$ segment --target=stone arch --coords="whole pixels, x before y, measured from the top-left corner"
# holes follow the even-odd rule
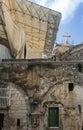
[[[47,92],[43,94],[45,95],[42,95],[41,100],[41,102],[42,106],[43,104],[44,103],[47,98],[48,100],[48,98],[55,89],[55,85],[59,85],[64,83],[67,82],[71,82],[75,83],[76,82],[75,79],[68,78],[66,79],[55,82],[52,86],[50,86]]]
[[[75,104],[76,102],[77,104],[76,103],[75,105],[73,101],[70,106],[69,103],[69,101],[71,101],[73,100],[70,100],[70,95],[71,96],[75,96],[74,93],[76,92],[68,92],[68,95],[69,97],[64,97],[67,98],[68,102],[67,104],[66,101],[66,100],[63,102],[59,101],[58,103],[55,99],[54,101],[55,102],[53,102],[48,99],[53,92],[53,91],[57,90],[55,89],[55,85],[62,85],[62,84],[64,85],[65,83],[69,83],[71,82],[75,84],[79,84],[74,80],[76,79],[69,79],[71,78],[63,80],[57,82],[52,86],[50,86],[49,90],[43,95],[42,104],[43,109],[45,106],[45,103],[49,104],[45,107],[47,107],[48,107],[55,104],[56,105],[58,104],[60,108],[60,123],[61,123],[60,127],[64,126],[63,127],[63,129],[66,130],[66,129],[68,130],[72,129],[70,130],[76,129],[81,130],[82,126],[82,122],[81,115],[79,112],[78,105],[78,103],[76,100]],[[43,118],[47,119],[47,115]],[[75,98],[74,99],[75,101]],[[46,114],[46,111],[45,112]]]
[[[27,104],[28,98],[26,94],[23,89],[19,86],[16,86],[16,85],[12,83],[8,83],[8,85],[6,82],[6,86],[7,84],[10,90],[10,105],[8,109],[0,109],[0,112],[4,113],[5,117],[4,122],[4,130],[9,130],[13,129],[14,130],[18,129],[23,130],[21,129],[27,130],[27,117],[28,119],[27,114],[28,110],[29,112],[29,107],[28,107],[29,105]],[[18,120],[19,122],[19,127],[18,124]]]

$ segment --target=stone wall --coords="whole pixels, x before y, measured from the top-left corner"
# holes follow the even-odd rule
[[[79,49],[81,50],[75,52],[71,51],[69,57],[68,55],[68,60],[83,60],[83,49]]]
[[[10,106],[8,108],[4,108],[4,111],[3,109],[1,110],[0,108],[0,113],[4,113],[4,126],[3,124],[4,130],[18,130],[16,129],[22,130],[26,130],[27,128],[27,116],[28,108],[26,104],[26,96],[23,90],[19,87],[11,83],[10,84],[9,82],[7,87],[9,87],[10,91]],[[18,119],[19,121],[20,119],[19,123],[20,121],[20,126],[17,126]]]
[[[71,48],[62,54],[60,55],[59,60],[63,60],[61,61],[67,60],[65,61],[69,60],[67,61],[78,60],[83,60],[83,44],[80,44],[76,46],[72,48]],[[59,54],[61,53],[59,52],[58,52]],[[63,46],[62,47],[63,49]],[[57,56],[57,53],[56,54]]]
[[[0,109],[0,113],[4,113],[5,114],[4,123],[4,130],[51,130],[49,129],[54,130],[52,129],[59,130],[82,130],[83,116],[83,100],[82,102],[83,96],[82,97],[83,89],[83,80],[82,82],[83,76],[83,71],[79,72],[78,66],[78,62],[74,63],[69,63],[46,61],[45,62],[39,61],[41,62],[32,61],[25,64],[18,62],[20,63],[5,63],[5,64],[0,66],[1,67],[2,66],[2,70],[0,70],[2,74],[0,77],[4,77],[4,79],[0,81],[0,82],[5,81],[6,81],[11,91],[10,101],[10,105],[8,109]],[[58,107],[59,109],[59,126],[52,128],[53,127],[48,127],[48,112],[49,108],[55,108]],[[18,127],[17,125],[18,120],[20,120],[20,124]],[[4,74],[5,73],[7,77],[8,76],[5,80]]]

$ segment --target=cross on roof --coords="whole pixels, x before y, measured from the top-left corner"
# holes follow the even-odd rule
[[[72,37],[69,35],[68,34],[66,31],[65,35],[62,36],[66,38],[66,44],[68,44],[68,38]]]

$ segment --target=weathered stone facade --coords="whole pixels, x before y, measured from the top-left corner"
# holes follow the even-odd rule
[[[3,62],[0,66],[0,89],[3,85],[3,87],[9,87],[10,91],[10,97],[9,95],[10,104],[7,108],[5,107],[1,109],[0,110],[0,114],[3,113],[4,115],[3,129],[6,130],[47,130],[51,129],[60,130],[82,130],[83,117],[82,113],[83,111],[82,92],[83,80],[82,82],[83,76],[83,67],[81,72],[79,72],[78,66],[79,62],[57,62],[49,60],[37,60],[31,61],[24,61],[20,62],[16,61],[11,61]],[[58,108],[59,110],[59,124],[57,127],[51,128],[53,127],[48,127],[48,112],[49,108]],[[74,86],[70,87],[71,83]],[[83,66],[82,62],[79,63]]]
[[[70,50],[69,45],[60,46],[56,45],[55,57],[51,58],[54,43],[55,41],[58,28],[61,16],[61,14],[52,10],[47,9],[28,1],[22,0],[19,1],[15,0],[1,0],[0,7],[0,67],[0,130],[83,130],[83,100],[82,102],[83,96],[82,97],[83,89],[83,57],[79,56],[83,56],[82,47],[77,47]],[[42,58],[40,59],[33,59],[35,58]],[[71,61],[75,59],[77,61]]]
[[[63,57],[63,60],[67,60],[67,56],[68,53],[70,49],[68,44],[57,44],[55,49],[54,52],[55,60],[58,61],[62,60]],[[64,56],[65,54],[66,56]],[[66,53],[67,53],[67,54],[66,55]]]
[[[79,44],[71,48],[71,47],[65,44],[63,45],[57,45],[55,49],[55,52],[56,60],[67,61],[67,60],[70,61],[75,60],[73,61],[77,60],[81,60],[82,62],[83,58],[83,43]]]

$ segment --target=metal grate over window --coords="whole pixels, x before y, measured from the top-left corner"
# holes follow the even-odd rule
[[[0,88],[0,106],[1,108],[10,106],[10,91],[9,87],[5,87],[3,88],[4,87]]]

